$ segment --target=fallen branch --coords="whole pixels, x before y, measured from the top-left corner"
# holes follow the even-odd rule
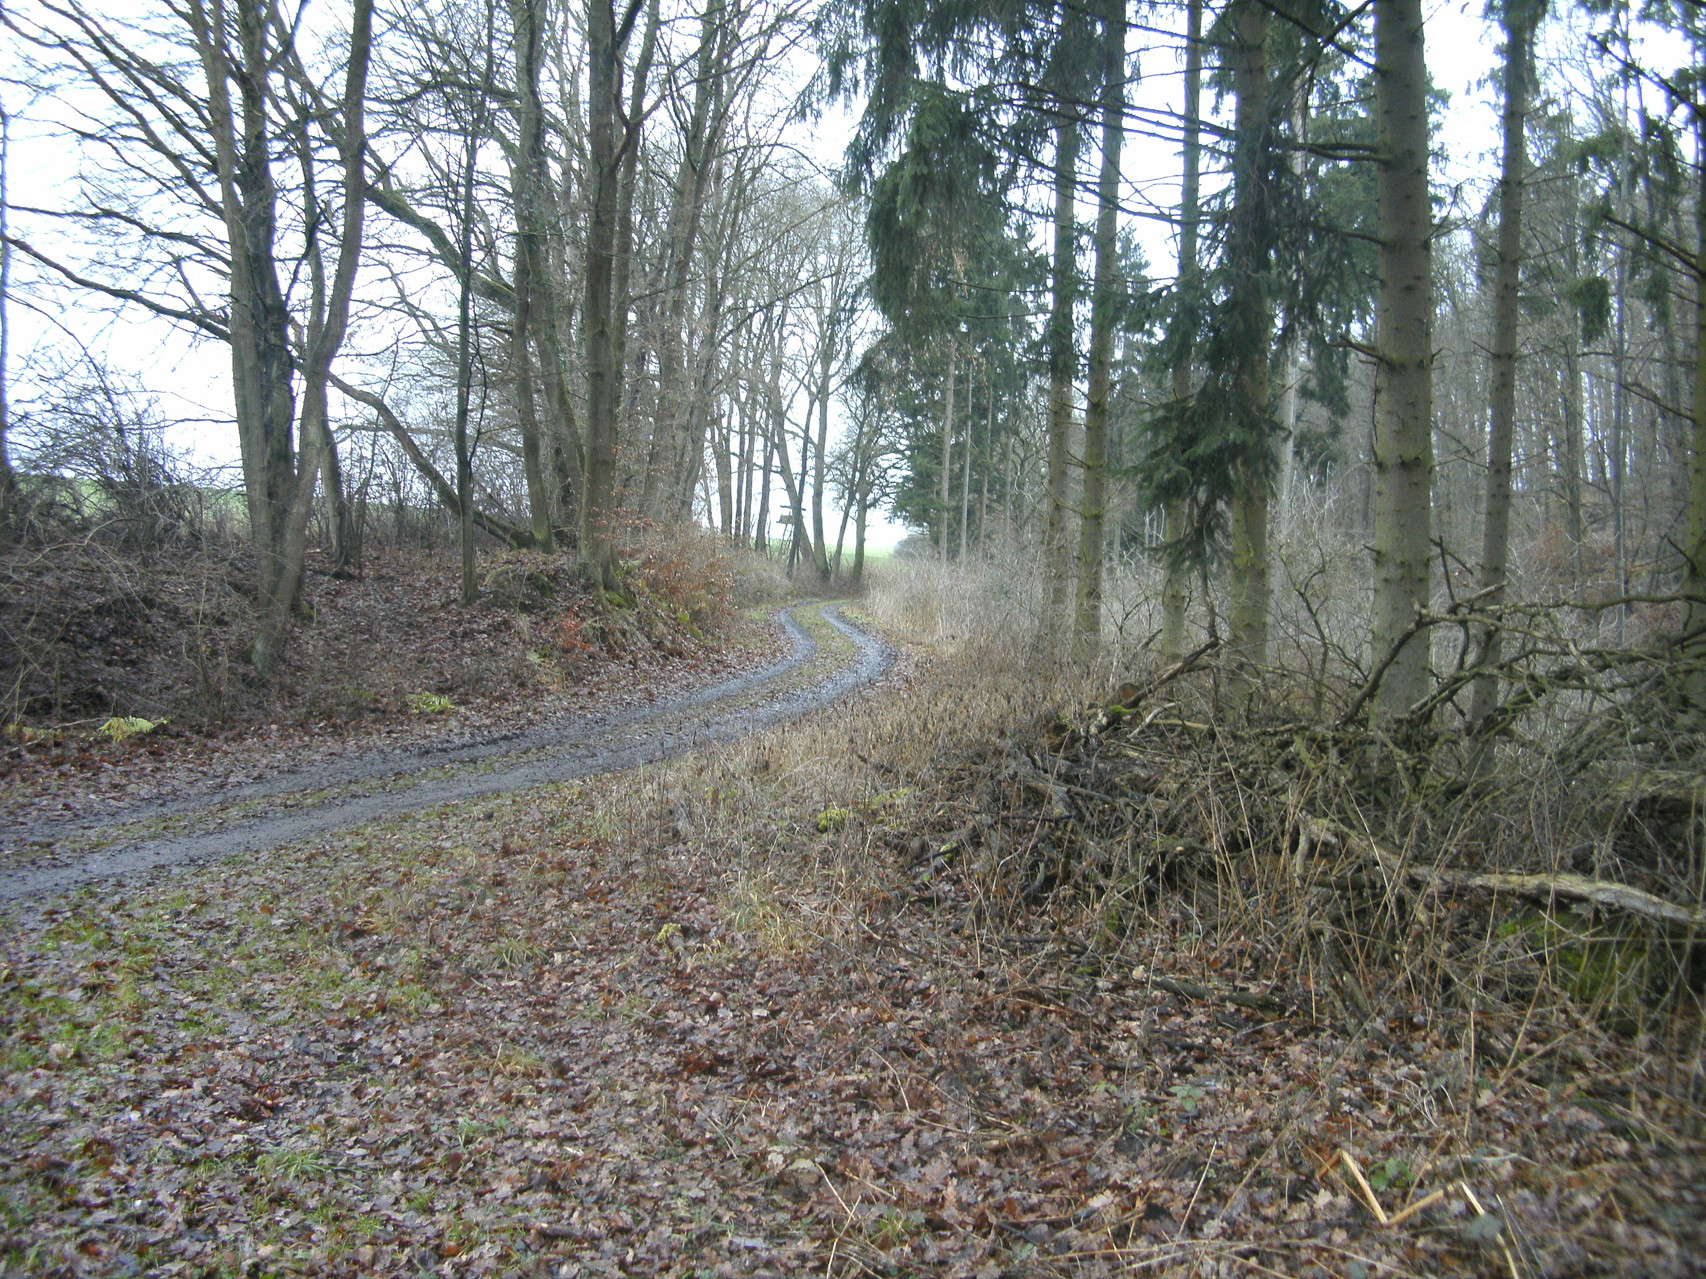
[[[1147,980],[1152,987],[1192,1000],[1223,1002],[1265,1013],[1278,1014],[1288,1011],[1287,1005],[1279,1000],[1234,988],[1214,987],[1152,975]]]
[[[1128,682],[1120,685],[1115,695],[1113,705],[1128,712],[1167,684],[1189,672],[1207,655],[1221,646],[1218,637],[1210,639],[1143,685]]]
[[[1399,854],[1381,847],[1373,840],[1332,822],[1314,822],[1310,827],[1318,843],[1341,843],[1352,852],[1374,861],[1389,879],[1399,875],[1424,889],[1456,888],[1490,892],[1506,892],[1548,903],[1560,898],[1584,902],[1637,914],[1655,921],[1706,931],[1706,908],[1681,905],[1632,886],[1566,872],[1551,874],[1520,874],[1500,872],[1475,872],[1441,867],[1403,866]]]
[[[1490,872],[1477,872],[1411,867],[1408,872],[1410,880],[1424,885],[1447,886],[1493,892],[1509,892],[1546,903],[1558,898],[1588,902],[1641,915],[1650,919],[1696,929],[1706,929],[1706,908],[1683,906],[1634,887],[1575,874],[1530,875]]]

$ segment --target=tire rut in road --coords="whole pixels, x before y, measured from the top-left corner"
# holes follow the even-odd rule
[[[94,852],[46,851],[31,860],[0,869],[0,902],[43,896],[100,880],[132,877],[162,868],[204,864],[447,804],[621,770],[741,737],[801,717],[875,681],[893,662],[891,650],[830,607],[799,605],[778,615],[791,649],[785,657],[761,670],[655,704],[445,746],[392,752],[322,768],[293,770],[215,796],[178,800],[93,823],[42,823],[10,832],[12,845],[88,836],[128,820],[183,817],[217,823],[209,830],[110,843]],[[823,680],[791,688],[786,682],[819,651],[794,614],[811,607],[854,644],[855,658]],[[279,812],[231,818],[231,806],[291,797],[336,786],[373,787]]]

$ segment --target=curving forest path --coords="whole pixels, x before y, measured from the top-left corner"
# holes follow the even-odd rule
[[[8,859],[0,868],[0,903],[68,890],[93,881],[129,878],[162,868],[203,864],[446,804],[626,769],[746,735],[819,710],[877,679],[893,662],[893,651],[828,605],[802,603],[776,616],[788,645],[786,655],[762,669],[662,701],[609,713],[558,719],[525,731],[375,754],[286,771],[219,792],[139,806],[100,818],[47,819],[18,824],[3,834]],[[816,613],[839,633],[841,653],[831,653],[812,638],[798,616]]]

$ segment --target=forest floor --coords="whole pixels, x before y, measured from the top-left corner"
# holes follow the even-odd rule
[[[1112,909],[1059,894],[998,906],[972,847],[1006,861],[1002,831],[1049,829],[1088,778],[1033,794],[1028,772],[1059,742],[1057,711],[999,675],[996,649],[911,646],[896,674],[834,708],[670,761],[408,813],[167,877],[81,889],[6,907],[0,995],[0,1273],[27,1275],[924,1275],[1281,1274],[1690,1275],[1706,1256],[1706,1185],[1697,1034],[1686,1016],[1625,1035],[1538,998],[1512,1015],[1489,994],[1479,1017],[1324,970],[1309,949],[1215,923],[1203,892],[1177,886]],[[1162,750],[1176,732],[1134,719],[1111,744],[1132,755]],[[1151,761],[1153,796],[1174,793]]]

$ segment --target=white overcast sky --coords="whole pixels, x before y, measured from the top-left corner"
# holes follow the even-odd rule
[[[1497,100],[1489,80],[1497,53],[1497,32],[1483,19],[1483,0],[1438,0],[1427,7],[1427,59],[1435,83],[1451,95],[1441,131],[1442,152],[1435,176],[1443,185],[1462,186],[1467,209],[1479,206],[1492,182],[1498,137]],[[229,420],[228,357],[222,349],[192,341],[141,315],[128,315],[117,322],[97,326],[87,317],[63,317],[65,323],[118,363],[134,368],[161,397],[161,407],[169,416]],[[55,174],[68,178],[63,143],[52,143],[46,151],[30,135],[27,104],[8,102],[15,114],[12,162],[13,201],[47,203]],[[1148,142],[1127,147],[1127,197],[1142,189],[1158,204],[1176,198],[1178,158],[1172,149]],[[837,162],[850,128],[847,116],[834,114],[817,125],[798,124],[795,145],[831,165]],[[34,343],[51,339],[59,317],[39,317],[14,301],[11,365],[14,379]],[[1139,56],[1140,88],[1146,81],[1158,95],[1179,92],[1178,61],[1172,51],[1156,50]],[[176,443],[191,447],[207,463],[235,462],[235,432],[201,427]],[[1139,234],[1156,274],[1171,274],[1173,253],[1169,231],[1159,223],[1139,221]],[[904,531],[886,524],[873,528],[873,541],[894,542]],[[1566,42],[1580,36],[1553,36]]]

